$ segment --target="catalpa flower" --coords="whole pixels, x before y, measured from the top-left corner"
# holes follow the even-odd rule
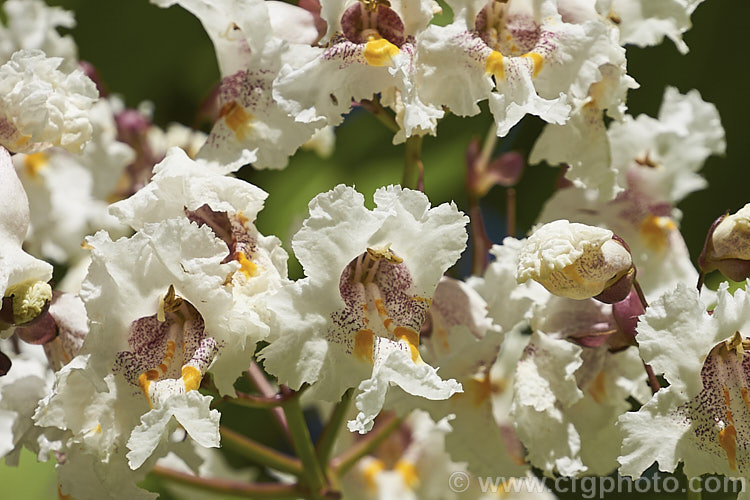
[[[621,474],[636,477],[656,461],[661,471],[673,471],[681,461],[684,472],[690,479],[708,473],[717,473],[732,477],[750,477],[750,459],[748,441],[750,434],[750,413],[748,401],[748,378],[750,374],[750,358],[744,353],[750,344],[745,332],[750,329],[750,297],[745,290],[739,289],[730,295],[726,282],[721,284],[718,293],[718,302],[712,313],[706,312],[707,304],[694,288],[680,285],[653,302],[638,326],[638,338],[642,359],[652,366],[655,373],[663,375],[670,385],[660,390],[637,412],[626,413],[619,419],[619,429],[625,436],[619,461]]]
[[[220,85],[220,116],[200,153],[199,157],[238,167],[250,163],[259,168],[284,168],[289,157],[325,123],[318,120],[301,121],[281,108],[272,95],[275,80],[283,64],[301,57],[296,51],[312,50],[309,46],[317,37],[311,14],[300,8],[288,6],[280,12],[286,17],[272,22],[267,1],[259,0],[222,0],[218,1],[198,0],[151,0],[162,8],[178,4],[195,15],[201,22],[214,45],[222,77]],[[296,31],[307,35],[301,37],[304,42],[288,42],[279,35]],[[293,29],[286,29],[283,33],[273,29],[280,24],[296,23]],[[290,9],[296,15],[288,16]],[[307,80],[306,87],[314,80]]]
[[[616,466],[621,437],[613,428],[617,418],[631,407],[628,397],[644,402],[649,396],[645,370],[635,346],[622,351],[617,334],[619,327],[612,310],[613,306],[593,300],[574,300],[553,296],[546,304],[537,307],[531,324],[533,334],[516,369],[514,384],[515,390],[511,412],[519,438],[527,450],[527,461],[549,474],[556,472],[567,477],[586,473],[601,475],[610,473]]]
[[[419,350],[419,331],[425,320],[435,288],[444,271],[457,260],[466,243],[465,225],[468,220],[451,203],[432,208],[423,193],[392,186],[375,191],[375,210],[365,209],[363,196],[351,188],[340,185],[330,192],[319,195],[309,203],[310,215],[293,239],[293,248],[308,277],[284,288],[268,302],[277,323],[269,339],[271,344],[260,353],[266,369],[282,382],[297,390],[303,383],[314,384],[310,390],[323,399],[336,402],[348,388],[358,386],[356,404],[359,414],[349,425],[350,430],[367,432],[383,405],[389,385],[394,384],[413,395],[434,399],[445,399],[462,389],[455,380],[442,380],[433,367],[423,362]]]
[[[368,99],[379,93],[384,104],[392,107],[396,112],[396,119],[401,128],[393,142],[397,143],[412,135],[434,134],[438,119],[444,115],[440,107],[426,105],[420,96],[421,89],[415,79],[417,50],[415,38],[427,27],[434,13],[441,9],[434,0],[417,0],[388,2],[377,0],[359,0],[327,1],[321,2],[321,15],[328,23],[327,47],[311,49],[298,63],[284,66],[274,88],[274,97],[299,121],[310,123],[324,118],[329,125],[338,125],[349,110],[353,101]],[[308,83],[312,81],[317,82],[313,87]]]
[[[723,154],[725,148],[724,133],[716,107],[702,100],[699,93],[694,90],[682,95],[674,87],[668,87],[665,91],[659,114],[656,119],[643,115],[634,118],[628,115],[623,117],[613,116],[617,120],[606,130],[601,120],[574,120],[562,127],[548,126],[535,144],[530,161],[534,164],[544,159],[551,164],[568,164],[571,168],[565,175],[578,187],[596,190],[598,197],[605,201],[612,199],[634,182],[639,182],[639,186],[649,198],[675,204],[691,192],[706,187],[706,181],[696,173],[711,154]],[[595,100],[585,104],[582,110],[590,115]],[[609,79],[594,85],[596,91],[607,91],[607,86],[601,87]],[[610,86],[609,91],[621,92],[615,89]]]
[[[126,167],[135,157],[134,151],[127,145],[116,140],[117,133],[111,102],[102,98],[92,106],[89,115],[93,129],[92,137],[79,156],[60,148],[51,148],[32,154],[16,154],[13,158],[18,174],[30,199],[31,225],[27,239],[27,246],[32,253],[62,264],[69,264],[81,258],[84,252],[81,247],[85,237],[105,228],[112,234],[126,234],[126,229],[107,213],[107,203]]]
[[[30,321],[39,315],[52,297],[52,289],[47,283],[52,278],[52,266],[27,254],[22,247],[29,223],[29,209],[27,196],[13,166],[10,156],[6,150],[0,147],[0,289],[3,299],[0,309],[0,333],[4,338],[12,334],[12,329],[5,329],[12,324],[22,324]]]
[[[454,114],[473,115],[479,112],[478,102],[487,97],[497,125],[497,135],[503,136],[527,114],[537,115],[547,122],[561,124],[569,118],[571,98],[585,98],[591,84],[603,79],[599,67],[608,63],[618,65],[623,61],[622,50],[612,39],[609,26],[601,21],[588,21],[578,24],[565,22],[558,11],[557,2],[550,0],[520,0],[480,2],[476,0],[456,0],[448,2],[456,13],[454,23],[445,27],[432,26],[420,36],[418,46],[420,77],[418,81],[423,100],[428,104],[448,106]]]
[[[51,146],[59,146],[78,154],[93,133],[88,113],[98,96],[95,84],[79,69],[66,73],[58,69],[63,61],[60,57],[46,57],[41,50],[22,50],[15,53],[9,61],[0,67],[0,143],[12,152],[33,153]]]
[[[138,469],[152,456],[166,453],[166,437],[178,422],[192,439],[203,446],[218,446],[218,412],[209,408],[211,397],[201,395],[197,390],[205,373],[226,353],[229,359],[242,352],[244,339],[250,334],[244,311],[236,304],[228,281],[241,265],[235,262],[224,262],[228,254],[227,245],[206,225],[200,227],[186,219],[175,218],[156,223],[147,223],[131,238],[112,241],[103,231],[87,239],[93,258],[81,292],[90,320],[90,331],[79,354],[58,373],[54,392],[37,411],[36,424],[71,431],[65,443],[65,450],[81,448],[80,454],[95,456],[98,461],[121,460],[127,446],[129,468]],[[115,407],[115,413],[93,414],[90,408],[108,404]],[[217,379],[231,378],[230,387],[239,372],[228,370],[216,371]],[[70,401],[90,400],[90,406],[70,405]]]
[[[225,332],[227,336],[234,335],[232,356],[225,356],[214,364],[215,383],[222,393],[233,394],[232,386],[238,373],[245,369],[255,349],[255,342],[266,337],[269,332],[263,300],[282,286],[286,279],[286,265],[287,255],[277,237],[261,235],[253,224],[267,196],[264,191],[244,181],[217,173],[202,162],[190,159],[184,151],[173,147],[162,162],[155,167],[153,180],[134,195],[111,206],[109,211],[122,222],[137,230],[143,229],[146,225],[168,219],[181,219],[186,223],[190,221],[210,229],[217,240],[226,244],[229,252],[223,262],[233,262],[239,268],[227,277],[226,290],[231,292],[237,313],[243,316]]]
[[[69,35],[61,36],[56,28],[63,28],[70,29],[75,27],[75,20],[72,13],[61,8],[48,6],[41,0],[7,0],[2,7],[7,20],[5,26],[0,25],[0,64],[7,62],[16,51],[24,49],[37,49],[43,51],[48,57],[59,57],[63,59],[61,66],[65,71],[73,71],[77,64],[77,48],[73,38]]]

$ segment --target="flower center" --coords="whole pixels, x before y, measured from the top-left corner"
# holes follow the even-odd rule
[[[116,371],[122,371],[126,379],[133,385],[139,387],[146,397],[150,407],[159,407],[170,396],[198,389],[202,378],[216,354],[219,347],[214,339],[206,336],[203,319],[198,311],[189,303],[175,294],[174,287],[170,285],[168,292],[161,298],[157,314],[136,320],[131,324],[128,342],[130,350],[118,352],[116,360]]]
[[[485,63],[487,73],[494,75],[497,80],[505,80],[505,57],[522,57],[528,59],[532,72],[532,77],[536,78],[544,64],[543,32],[540,25],[536,23],[531,15],[511,12],[508,0],[493,0],[480,11],[475,21],[475,29],[478,35],[492,51]]]
[[[387,246],[379,249],[368,248],[366,252],[357,257],[346,267],[341,276],[339,290],[346,307],[332,315],[332,325],[327,335],[330,341],[344,345],[347,351],[362,360],[373,363],[374,348],[377,338],[384,338],[395,341],[405,340],[409,346],[413,361],[418,361],[419,330],[425,320],[430,301],[411,292],[412,278],[402,259],[395,254]]]
[[[240,212],[231,215],[226,212],[215,212],[206,204],[193,211],[185,210],[187,218],[200,226],[208,225],[216,236],[227,244],[230,253],[223,263],[233,260],[237,261],[240,265],[239,271],[248,279],[258,275],[260,267],[253,261],[257,251],[255,239],[246,225],[250,221]]]
[[[404,25],[397,13],[390,8],[387,0],[363,0],[347,8],[341,19],[341,24],[344,37],[349,41],[356,44],[364,44],[364,58],[370,66],[385,66],[390,65],[392,60],[399,52],[400,48],[406,41],[404,34]]]
[[[482,39],[490,48],[501,53],[506,56],[514,57],[524,55],[542,57],[532,52],[542,40],[542,29],[531,16],[512,13],[509,9],[509,3],[504,1],[491,1],[479,12],[475,21],[475,28]]]

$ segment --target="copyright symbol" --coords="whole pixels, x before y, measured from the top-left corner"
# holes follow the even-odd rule
[[[460,471],[456,471],[451,474],[449,478],[449,486],[452,491],[456,493],[461,493],[466,491],[469,487],[470,481],[470,477],[467,473]]]

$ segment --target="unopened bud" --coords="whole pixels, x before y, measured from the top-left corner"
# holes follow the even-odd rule
[[[705,273],[717,270],[734,281],[742,281],[750,276],[750,203],[734,214],[721,216],[714,222],[709,230],[704,246],[698,261],[700,269]]]
[[[635,274],[631,254],[624,242],[608,230],[562,220],[558,220],[541,226],[528,239],[519,256],[519,262],[516,275],[519,283],[534,279],[555,295],[579,300],[602,296],[605,302],[618,301],[627,296],[629,290],[628,286]],[[612,288],[611,297],[602,293]]]

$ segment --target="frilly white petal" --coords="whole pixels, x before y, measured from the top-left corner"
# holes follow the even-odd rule
[[[127,447],[130,451],[127,455],[131,469],[138,469],[151,456],[161,442],[166,440],[171,427],[172,417],[176,420],[176,424],[182,426],[190,437],[198,444],[205,447],[219,447],[220,440],[219,431],[220,412],[210,409],[212,397],[202,395],[196,391],[190,391],[184,394],[170,397],[165,403],[158,408],[153,409],[141,417],[141,424],[134,429],[127,443]]]
[[[14,54],[9,62],[0,67],[0,142],[10,150],[16,152],[31,153],[55,145],[76,153],[80,152],[93,133],[88,112],[99,95],[95,85],[79,68],[67,74],[57,69],[62,62],[62,58],[48,58],[40,50],[22,50]]]
[[[358,388],[359,393],[355,400],[355,405],[360,412],[355,419],[348,422],[348,429],[363,434],[372,429],[375,418],[383,407],[387,390],[390,384],[394,384],[410,394],[433,400],[442,400],[450,398],[455,393],[462,392],[462,385],[452,379],[444,380],[437,374],[436,369],[426,364],[413,361],[410,352],[410,346],[404,341],[395,342],[380,338],[376,346],[375,361],[371,378],[361,382]]]
[[[29,280],[47,282],[52,278],[52,265],[37,259],[23,251],[22,246],[27,230],[29,222],[29,208],[27,196],[13,166],[11,159],[7,151],[0,147],[0,290],[4,294],[9,287]]]

